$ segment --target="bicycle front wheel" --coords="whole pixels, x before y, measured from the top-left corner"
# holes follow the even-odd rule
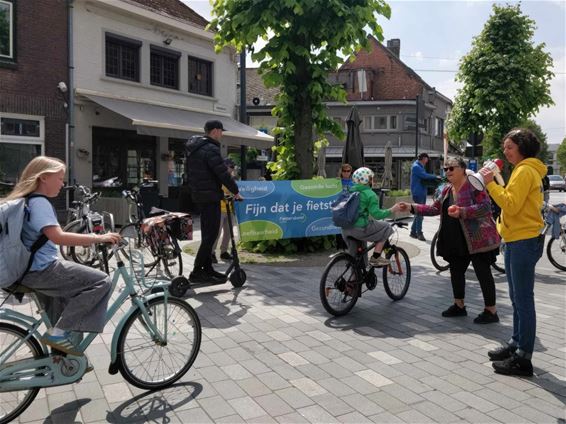
[[[202,334],[200,321],[194,309],[185,301],[175,298],[169,298],[166,304],[164,296],[149,301],[146,306],[151,321],[161,334],[166,334],[166,342],[158,340],[150,334],[148,324],[139,308],[128,319],[119,335],[118,344],[118,367],[124,379],[136,387],[146,390],[161,389],[170,385],[183,376],[190,368],[194,362],[199,352]]]
[[[411,271],[410,261],[408,255],[401,247],[394,246],[386,255],[386,259],[390,261],[389,265],[383,268],[383,282],[385,291],[390,298],[395,301],[401,300],[406,294],[410,285]]]
[[[353,258],[348,254],[343,253],[336,256],[328,263],[323,272],[320,283],[320,297],[322,304],[326,311],[335,316],[341,316],[347,314],[354,306],[358,299],[361,288],[361,276]]]
[[[12,362],[33,358],[39,358],[42,354],[41,346],[35,338],[31,337],[26,340],[27,332],[23,329],[11,324],[5,323],[0,323],[0,368],[10,364]],[[23,412],[33,401],[39,392],[39,388],[28,388],[30,389],[10,392],[4,392],[0,391],[0,424],[8,423],[13,420]],[[16,346],[20,346],[8,358],[6,355],[7,351]],[[28,374],[22,374],[21,378],[29,380],[34,377]],[[0,388],[2,385],[2,381],[0,381]]]
[[[547,256],[550,262],[557,268],[561,270],[566,271],[566,235],[562,231],[558,239],[551,238],[547,245]]]
[[[438,237],[438,231],[433,237],[432,242],[431,240],[430,255],[431,261],[434,267],[439,271],[444,271],[449,269],[449,263],[440,256],[436,255],[436,248]]]

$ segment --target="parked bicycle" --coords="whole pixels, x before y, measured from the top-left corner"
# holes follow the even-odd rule
[[[566,271],[566,218],[562,217],[560,221],[560,231],[558,237],[556,238],[552,235],[551,226],[545,218],[545,226],[543,234],[551,234],[550,238],[547,244],[546,253],[549,260],[553,266],[562,271]],[[553,213],[548,206],[544,210],[546,218],[546,214]]]
[[[75,184],[75,185],[63,187],[67,191],[74,190],[80,194],[81,199],[72,201],[70,206],[67,210],[65,225],[63,230],[66,231],[78,233],[80,229],[86,232],[86,223],[83,222],[89,214],[91,205],[97,201],[99,197],[99,193],[92,194],[89,188],[84,186]],[[72,260],[71,250],[73,246],[60,246],[60,252],[63,258],[67,260]]]
[[[359,297],[368,290],[373,290],[377,285],[377,278],[374,267],[366,266],[364,260],[367,256],[368,252],[372,251],[376,243],[372,243],[364,249],[362,242],[358,241],[359,245],[355,257],[346,252],[340,252],[333,255],[323,271],[320,283],[319,292],[322,304],[327,312],[338,317],[347,314],[355,305]],[[382,268],[382,276],[385,292],[394,301],[401,300],[406,294],[410,285],[411,273],[411,267],[409,257],[405,250],[397,245],[397,241],[393,242],[397,235],[396,231],[385,245],[383,252],[390,263]],[[392,221],[391,226],[401,228],[405,228],[409,225],[404,222]],[[366,290],[362,292],[362,288],[365,284]]]
[[[142,256],[130,250],[129,257],[137,260],[130,262],[130,271],[121,260],[113,274],[112,287],[113,292],[121,278],[125,286],[107,312],[106,323],[111,320],[129,297],[132,305],[116,326],[111,344],[109,374],[120,372],[125,380],[136,387],[147,390],[157,390],[171,385],[185,374],[193,364],[199,352],[202,334],[200,321],[194,309],[184,300],[170,296],[167,281],[147,280],[134,267],[144,264]],[[11,309],[0,308],[0,424],[7,423],[19,416],[33,401],[41,388],[71,384],[80,380],[87,371],[88,362],[86,356],[65,355],[59,352],[50,352],[49,348],[40,342],[40,328],[51,328],[52,325],[35,292],[21,285],[9,289],[12,294],[31,296],[40,317],[29,316]],[[78,346],[78,350],[83,353],[96,337],[97,333],[87,333]]]
[[[172,278],[176,275],[182,275],[183,271],[182,253],[177,238],[172,235],[170,231],[160,234],[160,236],[152,238],[149,233],[143,231],[144,221],[146,217],[144,212],[143,203],[139,190],[133,189],[130,191],[126,190],[121,193],[129,205],[129,218],[131,223],[122,227],[119,233],[133,248],[142,252],[147,277],[155,268],[158,273],[163,266],[163,271],[167,277]],[[150,211],[150,216],[154,216],[169,212],[155,208]],[[172,272],[175,265],[179,266],[176,273]]]
[[[437,251],[436,247],[438,236],[438,232],[436,232],[431,241],[430,252],[430,258],[433,265],[438,271],[445,271],[449,269],[449,263],[436,253]],[[492,268],[500,273],[505,274],[504,259],[504,251],[505,245],[503,241],[502,241],[499,249],[499,253],[495,262],[491,264]]]
[[[81,185],[66,187],[66,189],[76,189],[81,195],[81,200],[72,202],[72,207],[68,209],[67,219],[70,220],[63,229],[63,231],[78,233],[90,233],[101,234],[110,231],[114,231],[114,219],[112,214],[108,212],[95,212],[91,210],[91,206],[101,197],[99,192],[92,193],[89,188]],[[60,246],[60,251],[63,258],[85,265],[98,268],[108,273],[108,261],[102,260],[101,252],[99,243],[85,246]]]

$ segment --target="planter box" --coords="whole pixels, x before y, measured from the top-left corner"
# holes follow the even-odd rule
[[[399,202],[403,202],[412,203],[412,196],[402,196],[394,197],[384,196],[382,208],[387,209],[391,207],[395,204]],[[408,211],[406,212],[398,212],[393,215],[393,218],[397,219],[411,216],[412,214]]]

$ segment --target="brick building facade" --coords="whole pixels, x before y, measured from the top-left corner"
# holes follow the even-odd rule
[[[66,135],[67,111],[65,107],[65,97],[58,88],[58,83],[63,82],[68,86],[68,9],[66,0],[0,0],[0,18],[4,23],[0,28],[8,37],[8,43],[0,46],[0,180],[5,191],[15,180],[28,161],[39,153],[66,160]],[[57,203],[57,209],[64,208],[64,204],[60,199]]]

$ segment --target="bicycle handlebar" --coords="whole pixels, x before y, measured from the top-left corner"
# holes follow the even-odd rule
[[[393,226],[396,226],[400,228],[404,228],[408,227],[408,222],[404,222],[404,220],[409,219],[409,217],[403,217],[394,219],[390,220],[386,220]]]

